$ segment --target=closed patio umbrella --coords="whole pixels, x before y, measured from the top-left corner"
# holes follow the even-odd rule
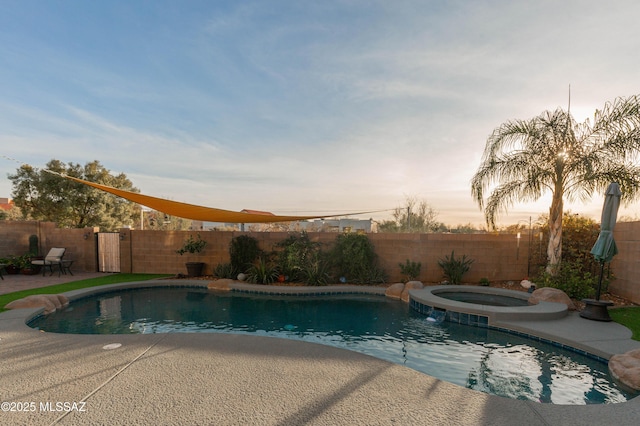
[[[601,228],[598,238],[591,251],[595,259],[601,263],[601,268],[599,280],[596,293],[596,299],[584,299],[585,304],[585,308],[580,312],[580,316],[587,319],[601,321],[611,321],[607,308],[614,303],[607,301],[600,301],[600,296],[604,270],[604,264],[611,261],[618,251],[613,235],[613,230],[616,223],[621,194],[620,188],[618,184],[614,182],[609,185],[606,191],[605,196],[601,219]]]
[[[621,194],[620,188],[618,184],[614,182],[609,185],[606,191],[605,196],[601,219],[601,229],[598,238],[591,251],[595,259],[601,263],[601,271],[595,299],[599,301],[604,268],[604,264],[611,261],[618,251],[613,235],[613,231],[616,223]]]

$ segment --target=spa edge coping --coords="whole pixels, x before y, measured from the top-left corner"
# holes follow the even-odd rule
[[[458,285],[454,286],[448,285],[428,286],[421,289],[409,290],[410,298],[416,302],[435,308],[462,313],[478,315],[488,317],[488,325],[495,325],[502,321],[527,321],[548,320],[564,318],[568,312],[567,304],[542,301],[534,305],[509,307],[503,306],[494,306],[463,302],[448,299],[438,296],[438,293],[455,292],[464,292],[495,295],[516,298],[523,300],[529,300],[529,293],[506,289],[486,287]]]

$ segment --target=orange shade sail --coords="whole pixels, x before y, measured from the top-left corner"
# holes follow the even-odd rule
[[[115,188],[65,175],[59,175],[65,178],[109,193],[166,214],[187,219],[211,222],[234,223],[266,223],[299,221],[332,217],[373,213],[372,211],[326,215],[294,216],[267,215],[263,214],[236,212],[227,210],[196,205],[168,200]]]

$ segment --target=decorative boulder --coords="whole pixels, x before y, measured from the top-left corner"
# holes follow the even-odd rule
[[[625,386],[635,391],[640,391],[640,349],[636,349],[623,354],[616,354],[611,357],[608,364],[611,375],[617,380]]]
[[[209,282],[207,286],[209,290],[210,289],[225,291],[230,291],[231,289],[230,285],[234,282],[232,279],[217,279],[219,280]]]
[[[410,281],[405,284],[405,285],[403,290],[401,294],[401,300],[408,303],[409,301],[409,290],[416,289],[420,289],[424,288],[424,284],[422,282],[418,281]]]
[[[395,283],[390,286],[386,289],[385,294],[388,297],[392,299],[398,300],[400,299],[405,286],[405,284],[401,283]]]
[[[524,280],[522,280],[520,284],[523,288],[528,289],[532,286],[536,285],[530,281],[526,279]]]
[[[544,287],[536,290],[531,293],[529,300],[529,304],[533,305],[537,304],[541,301],[560,303],[566,304],[569,310],[576,310],[576,306],[566,293],[558,289],[548,287]]]
[[[44,313],[47,314],[54,312],[58,309],[67,307],[69,303],[68,299],[63,295],[44,294],[42,295],[33,295],[10,302],[4,307],[7,309],[41,308],[44,308]]]

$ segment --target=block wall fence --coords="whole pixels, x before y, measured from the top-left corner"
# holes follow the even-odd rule
[[[621,222],[617,224],[614,229],[614,236],[619,252],[614,258],[611,263],[611,267],[614,277],[609,286],[609,291],[614,294],[632,301],[637,304],[640,304],[640,221],[633,222]]]
[[[401,281],[399,263],[404,263],[408,259],[422,264],[420,280],[424,282],[438,282],[443,279],[442,271],[436,262],[455,251],[456,257],[463,255],[475,260],[470,270],[463,279],[468,282],[477,282],[482,278],[487,278],[491,281],[519,281],[527,276],[529,247],[526,235],[518,242],[516,235],[492,234],[416,234],[372,233],[367,235],[373,244],[390,282]],[[291,233],[280,232],[166,231],[120,229],[120,273],[165,273],[169,274],[186,273],[185,262],[198,261],[205,263],[205,274],[211,274],[217,264],[229,262],[229,246],[232,238],[246,233],[257,239],[261,248],[266,251],[272,250],[277,243],[286,239]],[[98,271],[96,228],[72,229],[59,229],[51,222],[19,221],[0,221],[0,257],[27,254],[29,235],[39,235],[40,253],[44,254],[52,247],[66,247],[65,258],[74,260],[74,270]],[[615,277],[610,286],[611,292],[640,304],[640,288],[636,278],[640,272],[640,222],[623,222],[616,225],[614,235],[620,252],[610,265]],[[199,234],[208,243],[203,252],[196,255],[178,255],[176,251],[190,235]],[[328,232],[308,233],[310,239],[322,243],[326,249],[335,241],[337,234]],[[535,252],[547,249],[534,240],[530,249]],[[535,272],[532,263],[531,274]]]
[[[73,269],[83,271],[97,271],[98,267],[97,263],[95,234],[99,228],[79,228],[73,229],[57,228],[55,223],[49,222],[27,221],[0,221],[0,258],[12,255],[23,255],[28,253],[29,247],[29,235],[38,235],[39,251],[41,255],[45,255],[53,247],[61,247],[66,248],[64,258],[74,260]]]
[[[407,259],[421,263],[421,280],[427,282],[435,282],[443,280],[441,268],[437,265],[437,261],[454,250],[457,257],[464,254],[475,260],[464,279],[476,282],[485,277],[491,280],[522,280],[527,274],[527,243],[521,241],[519,251],[515,235],[492,235],[488,234],[468,235],[428,234],[389,234],[373,233],[367,235],[374,246],[383,268],[387,272],[390,282],[398,282],[401,278],[399,263],[404,263]],[[232,238],[244,234],[248,234],[257,239],[262,250],[269,251],[274,249],[278,243],[286,239],[290,234],[285,232],[256,232],[252,233],[232,232],[202,232],[198,234],[208,243],[202,254],[178,256],[175,251],[180,248],[186,237],[197,233],[181,231],[141,231],[121,230],[121,271],[141,273],[186,273],[184,262],[199,261],[206,263],[205,273],[210,275],[217,264],[229,262],[229,246]],[[311,240],[322,243],[327,249],[336,239],[337,233],[320,232],[308,234]]]

